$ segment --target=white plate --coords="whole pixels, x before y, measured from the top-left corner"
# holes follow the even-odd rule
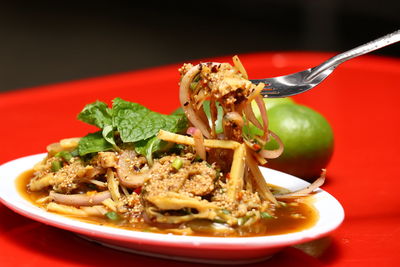
[[[37,207],[22,197],[17,190],[15,180],[21,173],[32,168],[34,164],[44,158],[45,153],[17,159],[0,166],[0,201],[16,212],[25,216],[43,223],[74,232],[89,240],[93,240],[107,246],[141,254],[172,259],[208,263],[238,264],[259,261],[267,258],[284,247],[307,242],[327,235],[338,227],[344,219],[344,210],[338,201],[332,196],[320,188],[316,192],[314,205],[319,213],[319,219],[313,227],[293,233],[270,236],[233,238],[213,237],[184,236],[133,231],[86,223],[49,212]],[[269,183],[292,190],[296,190],[307,186],[309,183],[290,175],[266,168],[261,169]]]

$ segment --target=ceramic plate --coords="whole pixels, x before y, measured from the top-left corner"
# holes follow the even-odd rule
[[[47,212],[24,199],[18,192],[15,181],[22,172],[31,168],[36,163],[45,157],[45,153],[17,159],[0,166],[0,201],[16,212],[37,221],[60,228],[74,232],[87,239],[98,242],[107,246],[131,252],[159,257],[197,262],[210,263],[238,264],[259,261],[269,257],[284,247],[307,242],[325,236],[338,227],[344,219],[344,211],[340,203],[332,196],[320,188],[316,192],[314,205],[319,214],[319,219],[313,227],[293,233],[270,236],[233,238],[184,236],[133,231],[86,223],[56,214]],[[307,182],[287,174],[262,167],[263,176],[268,178],[268,182],[291,190],[296,190],[308,186]]]

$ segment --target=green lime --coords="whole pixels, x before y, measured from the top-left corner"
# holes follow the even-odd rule
[[[284,144],[284,151],[282,155],[276,159],[272,159],[268,160],[267,167],[279,170],[307,180],[312,180],[319,176],[322,169],[326,167],[333,153],[333,146],[334,140],[332,128],[326,119],[321,114],[306,106],[295,104],[280,104],[268,110],[269,125],[269,129],[278,135]],[[278,144],[273,139],[265,146],[269,149],[277,148]]]
[[[265,105],[267,109],[268,110],[276,106],[283,104],[288,104],[292,103],[293,104],[295,103],[293,99],[289,97],[285,97],[287,98],[263,98]],[[260,116],[260,112],[255,101],[252,101],[251,106],[252,104],[253,111],[257,118],[258,117]]]

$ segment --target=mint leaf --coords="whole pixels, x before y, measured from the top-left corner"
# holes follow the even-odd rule
[[[97,101],[94,103],[86,105],[82,112],[78,115],[78,119],[101,128],[101,131],[88,135],[82,138],[79,144],[79,152],[80,156],[90,153],[114,149],[118,150],[114,137],[117,131],[119,137],[123,143],[133,143],[137,152],[147,157],[150,161],[154,152],[159,151],[166,147],[166,142],[158,140],[156,136],[160,129],[176,133],[184,131],[187,127],[188,123],[184,114],[174,115],[166,115],[154,112],[139,104],[126,101],[119,98],[113,99],[113,106],[111,110],[104,102]]]
[[[105,140],[111,144],[115,146],[116,146],[116,144],[114,138],[114,131],[113,126],[109,125],[107,125],[103,128],[102,133],[102,135]]]
[[[144,155],[149,163],[152,164],[152,154],[157,151],[161,150],[162,148],[166,146],[166,142],[159,139],[155,136],[154,137],[144,140],[139,141],[135,143],[135,151],[139,154]]]
[[[185,114],[181,114],[179,115],[164,115],[167,116],[174,116],[175,123],[174,124],[169,130],[171,132],[177,133],[181,133],[185,132],[188,127],[188,122],[187,118]]]
[[[107,125],[112,125],[112,113],[111,109],[109,109],[106,103],[100,101],[96,101],[96,102],[86,105],[82,111],[78,114],[78,119],[89,124],[96,126],[101,129],[105,127]]]
[[[78,148],[80,157],[81,156],[88,154],[103,151],[112,150],[114,146],[104,139],[101,131],[97,132],[88,134],[80,139]]]
[[[186,120],[183,115],[166,115],[154,112],[139,104],[125,101],[117,97],[113,102],[113,124],[119,132],[122,142],[136,142],[154,137],[159,131],[161,129],[168,131],[177,132],[185,128],[187,124]]]
[[[135,150],[138,154],[145,155],[147,155],[147,152],[150,150],[152,154],[156,150],[153,150],[156,140],[160,140],[156,137],[151,137],[151,138],[144,140],[139,141],[134,144]]]

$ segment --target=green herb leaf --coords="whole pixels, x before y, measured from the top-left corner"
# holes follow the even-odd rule
[[[101,131],[97,131],[99,132],[91,133],[80,139],[79,146],[79,156],[83,156],[87,154],[103,151],[111,150],[113,149],[113,145],[111,144],[106,140],[104,138]]]
[[[103,128],[102,133],[102,135],[106,141],[115,146],[116,146],[116,144],[114,138],[114,133],[113,126],[109,125],[107,125]]]
[[[118,129],[122,142],[136,142],[148,139],[156,135],[159,131],[161,129],[168,131],[177,132],[185,127],[187,123],[182,115],[165,115],[155,112],[154,112],[139,104],[125,101],[117,97],[113,102],[113,125]]]
[[[167,144],[166,142],[159,139],[155,136],[154,137],[144,140],[139,141],[134,144],[135,146],[135,151],[139,154],[144,155],[149,163],[152,164],[153,160],[152,159],[152,155],[154,152],[162,150],[166,145]]]
[[[76,148],[75,149],[70,152],[70,153],[72,157],[76,157],[79,156],[79,150],[80,149]]]
[[[117,130],[119,135],[123,143],[134,143],[136,151],[140,154],[145,155],[151,163],[152,155],[155,151],[159,151],[165,147],[166,142],[157,139],[156,136],[160,129],[173,132],[181,132],[187,128],[187,120],[184,114],[176,115],[166,115],[154,112],[139,104],[126,101],[119,98],[113,99],[113,106],[111,110],[105,103],[98,101],[87,105],[78,116],[78,119],[101,128],[102,131],[85,136],[80,142],[79,147],[79,153],[81,156],[91,153],[114,149],[118,150],[114,137]]]
[[[78,119],[89,124],[96,126],[101,129],[105,127],[107,125],[111,125],[112,123],[112,113],[111,109],[109,109],[106,103],[100,101],[96,101],[96,102],[86,105],[82,111],[78,114]]]

